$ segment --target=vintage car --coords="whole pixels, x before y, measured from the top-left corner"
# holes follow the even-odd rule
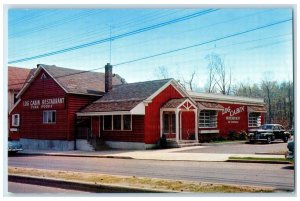
[[[288,150],[286,153],[285,157],[288,159],[294,159],[294,141],[292,138],[292,140],[288,142],[287,146]]]
[[[269,144],[273,141],[277,139],[280,139],[284,141],[285,142],[287,142],[290,137],[290,133],[286,131],[282,125],[278,124],[265,124],[261,126],[260,125],[259,129],[254,132],[252,132],[248,134],[248,138],[250,143],[254,143],[256,141],[263,141]]]
[[[13,140],[9,140],[8,143],[8,153],[15,153],[19,151],[20,151],[24,150],[22,148],[22,146],[19,141]]]

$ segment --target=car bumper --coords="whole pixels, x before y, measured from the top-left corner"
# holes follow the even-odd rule
[[[9,147],[8,152],[14,152],[23,151],[23,149],[21,148],[10,148]]]
[[[288,159],[294,159],[294,153],[293,152],[287,151],[285,155],[285,158]]]

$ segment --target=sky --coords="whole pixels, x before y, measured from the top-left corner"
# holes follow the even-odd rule
[[[37,64],[46,64],[83,70],[100,69],[95,71],[102,72],[106,63],[110,63],[114,66],[113,71],[125,78],[126,82],[134,82],[158,79],[157,70],[160,66],[167,69],[170,77],[188,79],[194,70],[196,73],[195,82],[201,91],[208,80],[208,61],[204,58],[210,54],[217,54],[224,58],[226,69],[231,71],[233,84],[244,83],[260,83],[263,78],[281,82],[293,79],[293,56],[292,45],[293,41],[292,18],[292,9],[286,8],[210,8],[186,9],[36,9],[8,9],[8,65],[29,68],[35,68]],[[45,56],[48,52],[52,56]],[[113,40],[110,43],[110,36]]]

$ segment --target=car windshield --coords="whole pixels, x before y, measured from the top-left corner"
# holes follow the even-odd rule
[[[263,125],[259,128],[261,129],[266,130],[271,130],[272,129],[272,125]]]

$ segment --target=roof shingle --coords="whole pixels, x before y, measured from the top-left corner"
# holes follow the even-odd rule
[[[94,102],[82,110],[83,113],[88,112],[98,112],[121,111],[129,111],[139,104],[141,102],[149,97],[153,94],[172,79],[165,79],[163,80],[158,80],[142,82],[126,84],[120,85],[113,87],[112,91],[105,94],[99,99]]]
[[[11,90],[18,91],[22,88],[25,83],[34,73],[34,70],[36,69],[30,69],[15,67],[9,66],[8,69],[8,89]]]
[[[56,79],[68,93],[84,94],[93,95],[97,95],[102,94],[105,90],[105,73],[95,72],[84,71],[54,66],[46,65],[42,65],[44,69]],[[121,83],[125,81],[119,75],[115,75],[113,78],[113,85],[118,85],[123,84]]]

